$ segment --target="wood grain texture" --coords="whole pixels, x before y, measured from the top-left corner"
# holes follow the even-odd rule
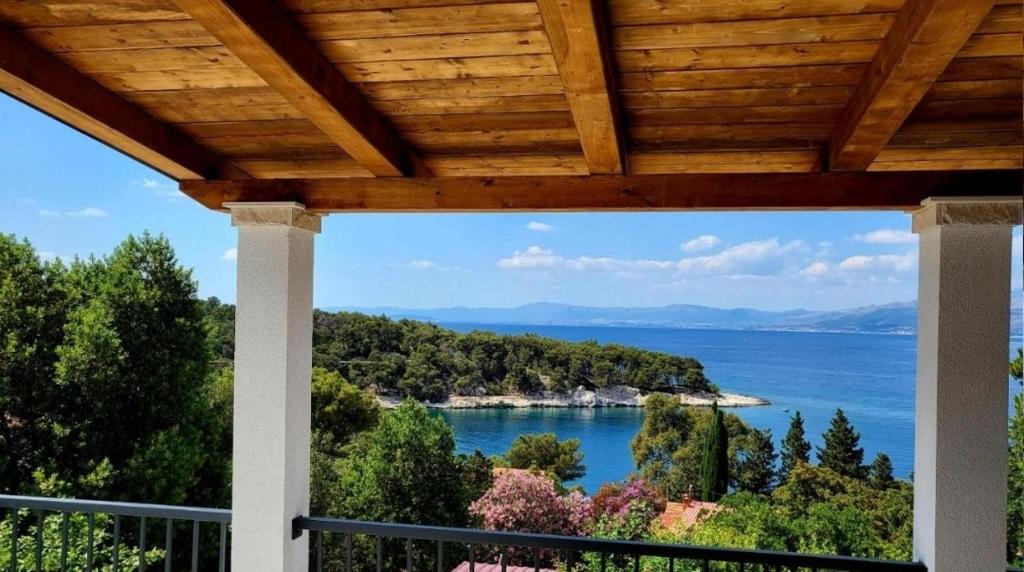
[[[18,99],[174,178],[185,179],[231,176],[245,176],[242,172],[197,143],[175,128],[159,121],[135,105],[115,95],[81,73],[30,44],[13,32],[0,27],[0,89]]]
[[[747,20],[705,23],[615,27],[612,36],[612,47],[617,50],[642,49],[697,48],[716,46],[736,46],[880,40],[885,36],[896,16],[891,13],[866,14],[783,19]]]
[[[463,5],[423,8],[404,8],[342,12],[301,14],[296,17],[311,38],[317,41],[343,39],[368,38],[384,38],[436,34],[441,30],[450,34],[537,30],[542,29],[540,16],[535,2],[512,2],[495,4],[479,3]]]
[[[680,0],[608,0],[610,18],[614,26],[665,24],[686,24],[710,22],[829,16],[895,12],[902,6],[904,0]]]
[[[963,170],[974,169],[1024,169],[1024,145],[1006,145],[1004,146],[989,146],[938,148],[887,148],[881,152],[869,168],[870,171],[939,170],[948,169]]]
[[[981,23],[992,7],[992,0],[908,0],[897,16],[851,101],[837,125],[831,140],[829,168],[842,170],[858,170],[867,168]]]
[[[184,181],[180,190],[209,208],[222,209],[226,201],[298,201],[317,212],[459,212],[606,211],[843,209],[902,210],[916,207],[928,196],[987,195],[1019,196],[1023,176],[1019,170],[999,171],[902,173],[805,173],[706,174],[603,176],[392,178],[358,179],[310,179],[235,181]]]
[[[604,15],[597,0],[538,0],[538,5],[577,131],[589,171],[594,174],[618,174],[624,171],[624,147],[610,57],[605,37]]]
[[[177,0],[180,6],[214,35],[239,59],[290,102],[361,165],[375,175],[393,176],[411,173],[415,159],[407,152],[390,126],[369,104],[361,93],[340,74],[285,12],[267,0]]]

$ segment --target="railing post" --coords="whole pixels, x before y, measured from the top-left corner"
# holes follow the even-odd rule
[[[928,199],[914,215],[913,228],[920,236],[917,379],[915,425],[914,521],[914,556],[932,572],[1005,569],[1007,486],[1007,381],[1011,256],[1011,227],[1021,221],[1022,198],[1010,199]]]
[[[292,519],[309,511],[310,383],[312,352],[312,284],[314,235],[320,231],[320,218],[295,203],[225,203],[232,213],[232,223],[238,228],[236,336],[234,402],[231,569],[249,572],[307,572],[309,559],[309,534],[292,537]]]

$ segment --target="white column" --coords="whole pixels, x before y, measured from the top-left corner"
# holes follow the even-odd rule
[[[232,569],[250,572],[305,572],[308,568],[308,533],[293,541],[291,534],[292,518],[308,513],[311,413],[310,383],[312,351],[312,281],[314,236],[320,231],[320,218],[295,203],[226,203],[239,234],[237,258],[237,290],[234,404],[232,503]]]
[[[1005,571],[1007,488],[1007,378],[1012,226],[1021,222],[1021,199],[927,199],[913,217],[913,229],[920,237],[914,487],[914,558],[927,566],[930,572]]]

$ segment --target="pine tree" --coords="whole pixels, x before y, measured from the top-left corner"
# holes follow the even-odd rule
[[[779,480],[780,484],[786,481],[794,467],[801,463],[810,464],[811,445],[806,439],[803,418],[798,410],[791,419],[791,424],[781,446],[781,468],[779,472]]]
[[[728,433],[725,425],[723,413],[718,409],[717,402],[712,404],[712,417],[704,445],[701,472],[701,495],[703,500],[708,501],[717,500],[727,492],[729,479]]]
[[[777,457],[774,447],[771,430],[755,430],[746,438],[748,442],[740,453],[740,458],[736,464],[735,477],[734,476],[736,490],[752,492],[758,494],[769,494],[774,486],[776,477],[775,470],[775,464]]]
[[[865,475],[865,471],[862,465],[864,452],[859,445],[860,436],[854,429],[841,408],[836,410],[829,429],[824,434],[824,447],[818,449],[818,455],[821,466],[832,470],[841,475],[852,478],[863,479]]]
[[[893,468],[890,457],[884,453],[878,453],[875,458],[870,467],[869,474],[869,485],[878,490],[884,490],[890,488],[895,484],[895,480],[893,476]]]

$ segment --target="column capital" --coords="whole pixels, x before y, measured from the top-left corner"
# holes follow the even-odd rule
[[[231,211],[232,226],[241,227],[268,226],[280,226],[293,227],[309,231],[318,234],[321,230],[321,216],[307,210],[303,204],[295,202],[227,202],[223,205]]]
[[[933,197],[922,200],[922,207],[912,212],[912,232],[917,233],[935,226],[953,226],[970,225],[993,226],[1012,226],[1021,224],[1024,201],[1021,197]]]

